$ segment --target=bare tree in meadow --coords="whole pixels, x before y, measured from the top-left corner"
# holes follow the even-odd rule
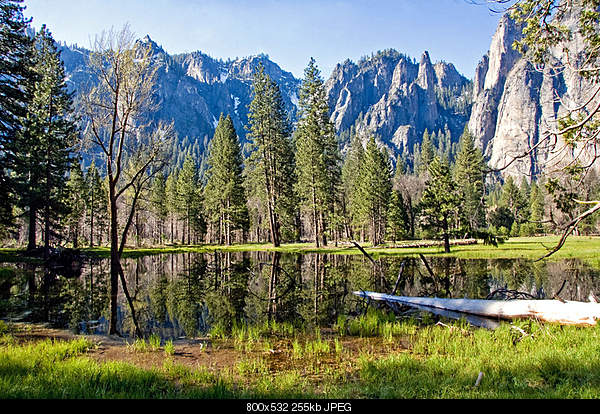
[[[164,165],[167,145],[174,133],[172,125],[156,124],[149,121],[149,116],[156,108],[153,97],[157,67],[153,62],[152,49],[136,42],[133,34],[126,25],[121,31],[109,30],[96,37],[89,60],[89,66],[97,82],[82,95],[80,108],[85,130],[84,138],[88,144],[104,158],[108,185],[108,197],[110,224],[110,319],[109,334],[117,334],[117,299],[119,276],[131,309],[137,335],[141,334],[127,289],[120,260],[127,241],[127,234],[131,224],[141,190]],[[119,201],[127,190],[134,196],[126,208]],[[123,227],[119,226],[119,216],[125,217]]]

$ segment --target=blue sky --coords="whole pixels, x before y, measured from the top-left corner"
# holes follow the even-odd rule
[[[390,47],[417,59],[426,49],[434,62],[443,60],[454,64],[461,73],[472,79],[477,64],[487,50],[501,14],[490,11],[485,4],[472,4],[472,0],[192,0],[25,0],[25,15],[33,18],[34,28],[46,24],[57,40],[89,48],[94,36],[111,27],[120,28],[127,22],[138,37],[149,36],[171,54],[200,50],[212,57],[226,59],[265,53],[285,70],[292,72],[297,77],[303,77],[303,71],[311,57],[315,58],[326,79],[336,65],[347,58],[356,61],[361,57]]]

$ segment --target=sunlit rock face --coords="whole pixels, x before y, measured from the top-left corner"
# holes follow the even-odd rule
[[[505,15],[501,20],[491,43],[489,52],[478,65],[473,83],[473,105],[468,127],[492,168],[502,169],[502,176],[534,177],[542,173],[553,173],[579,156],[584,163],[593,159],[589,148],[566,148],[560,140],[549,147],[544,139],[550,131],[557,131],[557,120],[566,114],[567,109],[587,100],[594,88],[567,66],[557,72],[556,66],[563,66],[567,58],[562,47],[555,47],[552,51],[551,64],[535,67],[511,47],[521,36],[521,28]],[[581,46],[581,42],[575,38],[567,47],[573,55]],[[564,23],[571,26],[574,22],[566,19]]]
[[[157,111],[152,115],[155,120],[173,121],[179,140],[193,141],[198,139],[204,150],[213,134],[221,113],[231,116],[238,135],[244,140],[247,132],[244,127],[248,122],[248,107],[251,101],[251,86],[253,74],[260,63],[264,66],[265,71],[280,87],[284,101],[292,122],[296,119],[297,105],[297,94],[300,83],[292,74],[283,70],[265,55],[261,55],[232,59],[227,61],[215,59],[201,52],[170,55],[147,36],[138,41],[138,45],[151,48],[154,61],[158,66],[156,99]],[[87,84],[92,81],[87,64],[88,50],[74,46],[61,45],[61,49],[70,88],[78,93],[84,92]]]
[[[432,63],[428,52],[424,52],[418,62],[413,59],[394,50],[387,50],[362,59],[357,63],[348,60],[336,66],[326,84],[331,117],[338,131],[343,132],[355,128],[357,133],[365,140],[371,135],[375,135],[380,143],[389,148],[393,154],[412,153],[413,145],[420,141],[425,130],[432,132],[448,128],[457,141],[468,118],[470,107],[470,81],[458,73],[452,64],[444,62]]]
[[[428,52],[424,52],[418,61],[394,50],[387,50],[362,59],[357,63],[348,60],[337,65],[325,85],[332,120],[341,136],[353,126],[365,140],[372,134],[390,150],[390,155],[411,154],[415,143],[420,143],[424,132],[449,131],[455,143],[463,131],[470,114],[472,82],[461,75],[451,63],[443,62],[433,63]],[[155,64],[158,65],[156,98],[157,110],[152,116],[153,120],[173,121],[179,140],[183,142],[198,142],[199,152],[205,152],[221,113],[230,115],[243,144],[247,133],[248,109],[251,99],[253,74],[260,64],[266,72],[279,86],[292,124],[297,120],[298,93],[302,81],[282,69],[265,55],[261,55],[225,60],[215,59],[201,52],[170,55],[147,36],[137,42],[139,46],[150,47]],[[83,92],[92,80],[87,63],[88,50],[74,46],[61,45],[70,88],[77,93]]]

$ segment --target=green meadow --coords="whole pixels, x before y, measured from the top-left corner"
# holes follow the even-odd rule
[[[178,347],[171,345],[132,344],[122,352],[161,356],[162,364],[153,368],[143,368],[124,361],[98,362],[91,357],[96,345],[85,338],[68,341],[37,340],[17,342],[13,326],[4,323],[0,346],[0,397],[5,398],[307,398],[359,399],[418,398],[436,399],[457,398],[597,398],[600,394],[600,328],[563,327],[529,322],[503,325],[495,331],[473,328],[460,321],[450,324],[428,324],[426,320],[398,320],[386,314],[372,311],[352,320],[341,321],[334,332],[305,332],[285,326],[268,326],[261,328],[236,327],[228,334],[215,332],[206,351],[214,354],[223,350],[236,351],[239,357],[229,366],[219,369],[205,365],[190,366],[176,361]]]
[[[451,253],[444,253],[442,246],[424,247],[402,247],[402,245],[413,245],[415,241],[399,242],[393,245],[386,245],[373,247],[368,243],[361,244],[368,253],[375,257],[385,255],[404,256],[433,255],[442,257],[447,256],[465,259],[525,259],[536,260],[541,258],[559,242],[559,236],[545,236],[543,237],[513,237],[496,246],[486,245],[480,240],[475,245],[463,245],[451,246]],[[173,246],[125,249],[123,256],[127,258],[139,257],[149,255],[192,252],[201,253],[216,251],[242,252],[247,251],[275,251],[286,253],[363,254],[356,247],[348,243],[336,246],[332,244],[326,247],[317,248],[311,243],[288,243],[276,248],[269,244],[241,244],[229,246],[213,245],[183,246]],[[600,236],[570,236],[560,250],[545,260],[557,260],[578,258],[596,267],[600,267]],[[105,247],[81,249],[84,252],[106,258],[110,257],[110,249]],[[17,253],[14,249],[7,253]]]

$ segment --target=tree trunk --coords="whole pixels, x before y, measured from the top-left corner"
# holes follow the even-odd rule
[[[76,224],[75,229],[73,232],[73,249],[78,249],[78,238],[79,234],[78,230],[78,226]]]
[[[278,225],[276,217],[274,210],[274,207],[271,201],[269,203],[269,212],[270,228],[271,240],[273,244],[274,247],[279,247],[280,245],[279,235],[278,230]]]
[[[118,334],[117,327],[117,303],[118,285],[120,265],[119,251],[118,234],[117,209],[115,189],[115,185],[111,182],[109,185],[110,221],[110,243],[111,247],[110,264],[110,316],[109,335],[113,335]]]
[[[44,244],[44,258],[48,259],[50,252],[50,208],[49,203],[47,200],[46,205],[44,211],[44,231],[45,235]]]
[[[93,243],[94,237],[94,193],[93,188],[92,186],[91,196],[90,221],[90,247],[91,249],[94,245],[94,241]]]
[[[327,242],[326,229],[326,223],[323,211],[320,211],[319,216],[320,214],[320,223],[322,240],[322,244],[323,246],[327,246]]]
[[[278,277],[280,270],[279,266],[281,254],[280,252],[274,252],[272,262],[270,279],[269,280],[269,289],[268,319],[271,320],[275,315],[277,311],[277,294],[276,290],[278,282]]]
[[[394,296],[373,292],[357,291],[352,294],[373,300],[404,304],[417,307],[422,306],[455,312],[459,312],[497,319],[521,319],[532,318],[543,321],[567,325],[584,326],[596,326],[600,316],[600,303],[552,300],[510,300],[458,299]]]
[[[450,253],[449,230],[448,232],[448,223],[446,218],[444,218],[443,227],[444,245],[444,249],[445,253]]]
[[[318,218],[316,209],[314,205],[313,206],[313,227],[315,244],[316,248],[320,247],[319,233],[318,224]]]
[[[191,214],[189,209],[188,207],[187,214],[187,245],[190,245],[191,243],[191,237],[190,239],[191,233],[191,219],[190,221]]]
[[[232,220],[230,212],[231,210],[231,203],[229,199],[227,200],[226,229],[226,242],[227,246],[231,246],[232,242],[232,233],[231,224]]]
[[[29,216],[28,242],[27,250],[30,251],[36,249],[36,231],[37,213],[35,207],[30,207]]]

